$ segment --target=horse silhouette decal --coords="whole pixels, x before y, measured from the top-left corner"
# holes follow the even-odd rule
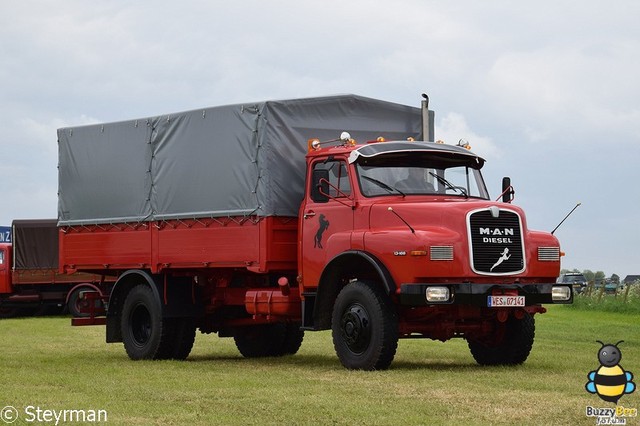
[[[314,241],[314,248],[323,248],[322,243],[322,238],[323,234],[329,226],[330,223],[326,218],[324,214],[320,214],[319,217],[319,228],[317,232],[316,233]]]

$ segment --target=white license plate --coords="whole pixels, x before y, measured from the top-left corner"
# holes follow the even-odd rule
[[[525,307],[525,296],[507,296],[501,295],[503,296],[488,296],[488,307]]]

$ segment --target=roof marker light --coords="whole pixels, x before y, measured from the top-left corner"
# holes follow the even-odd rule
[[[458,146],[464,148],[468,150],[472,149],[471,148],[470,144],[465,140],[464,139],[460,139],[457,145]]]
[[[351,135],[345,131],[341,133],[339,138],[334,139],[322,142],[318,138],[308,139],[308,152],[315,151],[319,151],[323,144],[333,143],[337,142],[341,142],[343,147],[354,147],[357,143],[355,139],[351,138]]]
[[[314,139],[309,139],[308,142],[308,152],[320,150],[320,143],[319,139]]]

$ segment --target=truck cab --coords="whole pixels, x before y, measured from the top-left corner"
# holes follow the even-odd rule
[[[300,274],[301,291],[305,301],[303,329],[332,328],[336,349],[341,360],[347,367],[370,369],[384,368],[394,352],[397,338],[426,337],[444,341],[454,337],[465,337],[477,361],[484,364],[517,364],[527,358],[533,342],[533,315],[545,311],[541,303],[571,303],[572,295],[570,286],[554,286],[560,267],[560,244],[552,234],[528,230],[523,210],[507,202],[490,201],[481,171],[485,161],[465,147],[432,142],[384,141],[358,145],[347,136],[338,147],[323,148],[318,141],[311,141],[308,157],[307,192],[300,210],[301,231]],[[372,344],[373,336],[386,334],[390,341]],[[379,356],[370,357],[369,350],[383,351]],[[379,318],[378,311],[387,312]]]

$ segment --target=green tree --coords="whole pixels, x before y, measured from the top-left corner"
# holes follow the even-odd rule
[[[593,282],[595,277],[595,275],[593,271],[587,269],[582,271],[583,275],[584,275],[587,282]]]

